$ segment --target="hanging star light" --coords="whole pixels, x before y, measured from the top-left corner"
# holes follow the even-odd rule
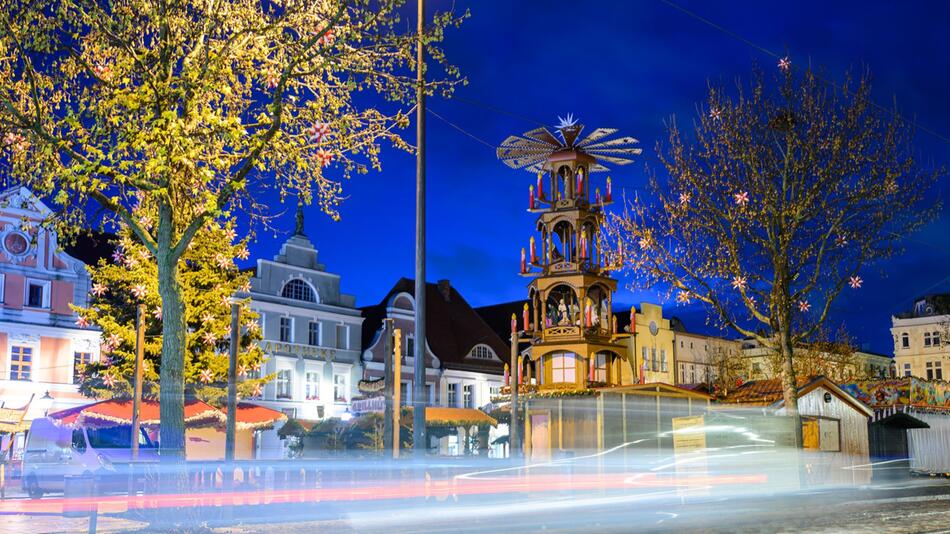
[[[107,291],[107,286],[101,283],[94,283],[91,289],[91,293],[96,296],[99,297],[103,296]]]
[[[564,117],[558,117],[559,122],[555,128],[559,138],[545,127],[540,127],[518,136],[510,136],[504,140],[496,150],[497,157],[512,169],[524,169],[533,173],[539,173],[543,171],[548,158],[556,153],[573,151],[587,154],[597,161],[589,167],[589,172],[603,172],[609,170],[603,163],[611,163],[622,166],[633,162],[630,156],[639,155],[643,150],[633,146],[639,142],[636,138],[626,136],[607,140],[602,140],[614,134],[619,130],[612,128],[598,128],[585,138],[581,139],[580,135],[584,128],[571,113]]]
[[[679,196],[679,203],[682,205],[686,205],[690,202],[691,198],[691,194],[683,192]]]
[[[202,315],[201,320],[202,324],[207,324],[214,321],[215,318],[212,314],[208,313],[204,313],[206,314]]]
[[[245,366],[244,365],[240,365],[237,369],[237,375],[243,377],[247,375],[247,370]]]
[[[785,56],[779,60],[778,65],[777,63],[778,68],[784,71],[788,71],[789,70],[791,66],[791,62],[789,57]]]
[[[689,292],[685,291],[680,291],[676,297],[676,302],[682,304],[686,304],[690,303],[690,296]]]
[[[108,387],[111,388],[115,386],[115,380],[113,376],[108,374],[106,374],[103,380],[104,384]]]
[[[798,306],[800,311],[803,312],[807,312],[810,310],[810,306],[811,306],[808,301],[799,301]]]
[[[712,108],[709,113],[710,118],[714,120],[719,120],[721,117],[721,110],[718,108]]]
[[[137,284],[131,288],[130,292],[137,298],[141,299],[147,295],[147,287],[143,284]]]
[[[200,372],[200,380],[205,383],[212,383],[214,376],[213,372],[209,369],[205,369]]]
[[[747,281],[745,277],[740,276],[736,276],[733,280],[731,284],[733,288],[739,290],[743,290],[746,286]]]
[[[89,326],[89,322],[87,318],[83,316],[79,316],[75,324],[80,328],[86,328]]]
[[[259,383],[254,385],[253,396],[256,397],[261,397],[262,395],[262,389],[260,384]]]
[[[229,242],[233,242],[237,235],[235,230],[233,228],[229,227],[225,229],[225,236],[228,240]]]
[[[112,349],[117,348],[121,344],[122,340],[120,336],[116,333],[111,333],[107,339],[106,345]]]
[[[734,194],[734,199],[736,204],[743,207],[748,204],[749,200],[749,196],[747,192],[743,191]]]
[[[247,248],[243,247],[237,252],[236,257],[239,259],[243,260],[247,260],[249,257],[249,252]]]
[[[857,289],[861,287],[863,283],[863,281],[861,277],[856,275],[857,276],[851,276],[849,282],[850,287],[853,289]]]
[[[213,345],[216,341],[216,337],[214,333],[207,331],[202,334],[202,339],[205,344],[209,345]]]
[[[158,306],[153,312],[152,314],[154,318],[158,320],[162,320],[163,315],[162,314],[162,307]]]

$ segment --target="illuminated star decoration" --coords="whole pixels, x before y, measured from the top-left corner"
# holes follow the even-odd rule
[[[111,349],[117,348],[121,344],[122,340],[120,336],[116,333],[111,333],[108,338],[106,345]]]
[[[4,137],[4,144],[16,152],[25,151],[30,145],[24,136],[9,131]]]
[[[206,324],[214,321],[214,319],[215,319],[213,315],[209,313],[205,313],[201,318],[201,323]]]
[[[105,385],[110,388],[114,387],[115,385],[115,381],[112,375],[106,374],[103,380]]]
[[[734,289],[741,290],[745,288],[747,283],[746,278],[741,276],[736,276],[731,283],[731,284]]]
[[[736,204],[740,206],[744,206],[748,204],[749,200],[749,196],[746,191],[742,191],[734,194],[734,199]]]
[[[117,249],[117,250],[113,252],[112,256],[113,262],[119,264],[119,263],[123,263],[125,259],[123,252],[121,250]]]
[[[640,248],[644,250],[648,250],[651,248],[651,244],[649,240],[645,237],[639,239],[638,244]]]
[[[138,224],[143,227],[146,228],[150,228],[152,225],[152,221],[151,217],[147,216],[143,216],[138,219]]]
[[[688,204],[691,198],[690,194],[684,192],[679,195],[679,201],[681,205],[685,205]]]
[[[255,321],[253,321],[246,325],[249,332],[257,332],[259,329],[259,324]]]
[[[162,307],[160,306],[153,311],[153,317],[158,320],[162,320]]]
[[[333,29],[329,29],[318,41],[321,45],[326,46],[331,46],[335,41],[335,35]]]
[[[844,235],[839,235],[837,236],[836,237],[836,245],[841,246],[847,245],[848,241]]]
[[[137,284],[131,288],[131,293],[137,298],[141,299],[147,295],[147,287],[143,284]]]
[[[76,325],[80,328],[85,328],[89,326],[89,323],[87,319],[83,316],[79,316],[76,322]]]
[[[246,368],[244,365],[240,365],[237,370],[237,374],[242,377],[246,376],[247,372]]]
[[[215,261],[218,267],[222,269],[226,269],[230,267],[232,261],[222,254],[217,254],[215,257]]]
[[[332,153],[324,150],[319,150],[316,155],[318,162],[321,167],[325,167],[329,165],[332,161],[333,157]]]
[[[249,292],[251,289],[250,281],[246,281],[240,286],[239,290],[243,292]]]
[[[246,247],[242,247],[237,253],[236,255],[239,259],[244,260],[248,259],[249,255],[249,251]]]
[[[259,383],[254,385],[253,396],[256,397],[261,397],[262,395],[262,389],[260,384]]]
[[[236,231],[232,228],[227,228],[225,231],[225,235],[229,241],[233,241],[236,237]]]
[[[206,384],[212,382],[214,376],[212,371],[209,369],[205,369],[200,372],[200,380]]]
[[[684,291],[680,291],[677,295],[676,297],[676,301],[681,304],[688,304],[690,301],[690,296],[689,292]]]
[[[132,256],[125,256],[123,260],[123,264],[128,268],[132,268],[136,266],[138,264],[137,263],[136,259]]]
[[[858,276],[851,276],[849,282],[850,287],[853,289],[857,289],[861,287],[863,283],[862,277]]]
[[[803,312],[808,312],[810,309],[810,304],[806,301],[799,301],[798,306],[800,311]]]
[[[209,331],[204,333],[203,332],[202,339],[205,344],[211,345],[215,343],[216,339],[216,338],[215,334]]]
[[[99,283],[94,283],[91,289],[91,293],[96,296],[99,297],[103,296],[107,291],[107,287],[103,284]]]
[[[321,122],[314,125],[307,129],[308,137],[308,141],[312,143],[320,143],[330,132],[330,124]]]
[[[228,308],[232,305],[232,301],[230,296],[228,295],[223,295],[221,298],[221,303],[224,307]]]
[[[712,108],[710,111],[709,115],[711,119],[715,120],[719,120],[721,116],[721,110],[718,108]]]
[[[268,73],[265,79],[265,83],[268,89],[275,89],[278,84],[279,78],[276,74],[272,73]]]
[[[791,66],[791,62],[788,56],[785,56],[779,60],[778,65],[777,63],[778,68],[784,71],[788,71],[789,70]]]

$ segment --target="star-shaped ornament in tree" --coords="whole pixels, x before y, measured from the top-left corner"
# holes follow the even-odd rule
[[[143,284],[138,284],[133,286],[130,291],[132,295],[139,299],[144,298],[147,294],[147,287]]]
[[[204,313],[206,314],[202,315],[201,320],[202,324],[207,324],[212,322],[216,319],[215,318],[212,314],[208,313]]]
[[[721,117],[721,110],[718,108],[712,108],[709,113],[710,118],[714,120],[719,120]]]
[[[778,65],[777,63],[778,68],[782,70],[783,71],[787,71],[789,70],[791,66],[791,62],[789,57],[785,56],[779,60]]]
[[[747,205],[749,201],[749,194],[745,191],[741,191],[734,194],[734,198],[735,202],[738,206],[743,207]]]
[[[115,380],[113,376],[109,374],[106,374],[103,379],[104,385],[112,389],[115,385]]]
[[[851,276],[849,280],[849,284],[852,289],[857,289],[862,287],[863,281],[861,277],[856,275],[855,276]]]
[[[152,312],[153,317],[157,320],[162,320],[163,315],[162,314],[162,308],[163,307],[159,306]]]
[[[216,338],[215,334],[209,331],[208,332],[204,332],[202,335],[202,339],[204,343],[208,345],[212,345],[216,342]]]
[[[676,302],[682,304],[686,304],[690,303],[690,296],[689,292],[683,291],[677,292]]]
[[[746,278],[742,276],[735,276],[731,283],[732,287],[737,290],[741,290],[745,289],[747,282]]]
[[[235,230],[233,228],[229,227],[225,229],[225,236],[228,240],[229,242],[233,242],[237,235]]]
[[[122,344],[122,338],[116,333],[112,333],[107,337],[106,347],[110,350],[117,348]]]
[[[243,248],[239,249],[236,255],[238,259],[244,260],[248,259],[249,255],[249,250],[245,247],[241,247]]]
[[[114,263],[119,264],[123,264],[125,260],[125,257],[123,253],[120,249],[118,249],[113,252],[112,256],[111,256]]]
[[[106,286],[101,283],[94,283],[91,289],[91,293],[97,297],[102,297],[108,290]]]
[[[324,150],[318,150],[316,154],[317,160],[321,167],[325,167],[329,165],[332,161],[333,157],[332,153]]]
[[[691,194],[683,192],[679,196],[679,203],[682,205],[686,205],[690,202],[691,198]]]
[[[252,395],[254,397],[261,397],[263,392],[262,391],[261,385],[259,383],[255,383]]]
[[[83,316],[80,315],[76,321],[76,325],[80,328],[86,328],[89,326],[89,322],[87,318]]]
[[[809,311],[811,306],[808,301],[799,301],[798,306],[800,311],[804,313]]]
[[[213,372],[209,369],[205,369],[200,372],[199,377],[201,381],[207,384],[212,382],[214,377]]]

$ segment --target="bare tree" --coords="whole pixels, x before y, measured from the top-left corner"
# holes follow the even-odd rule
[[[796,383],[793,362],[794,346],[812,336],[826,319],[832,304],[844,288],[860,289],[864,267],[896,252],[900,239],[929,221],[937,208],[929,202],[931,188],[943,170],[921,169],[913,157],[911,127],[895,112],[874,105],[867,74],[854,84],[850,76],[837,88],[824,83],[810,70],[796,74],[787,59],[782,61],[772,84],[760,69],[755,69],[750,84],[738,84],[734,95],[711,85],[706,106],[695,125],[694,139],[684,139],[675,121],[670,121],[668,146],[657,145],[666,176],[652,176],[649,183],[650,199],[636,198],[608,222],[608,234],[616,247],[638,252],[623,258],[640,285],[668,287],[678,302],[703,301],[725,326],[772,348],[780,354],[785,404],[790,415],[798,418]]]

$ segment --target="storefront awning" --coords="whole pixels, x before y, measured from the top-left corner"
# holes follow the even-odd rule
[[[132,400],[105,400],[49,414],[49,417],[62,426],[81,427],[106,427],[132,424]],[[278,411],[248,403],[239,403],[236,412],[236,427],[241,430],[245,429],[258,430],[271,428],[276,422],[286,420],[287,416]],[[185,427],[225,426],[227,418],[226,412],[201,401],[194,400],[184,404]],[[141,402],[140,413],[140,424],[144,426],[160,426],[160,405],[157,401],[146,400]]]

